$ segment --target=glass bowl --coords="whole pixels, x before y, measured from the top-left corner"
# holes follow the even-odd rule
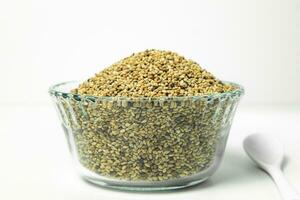
[[[199,183],[207,179],[215,172],[219,165],[224,152],[233,117],[238,103],[244,91],[241,86],[233,83],[225,82],[229,84],[234,85],[236,89],[229,92],[198,96],[176,97],[105,97],[85,96],[73,94],[69,91],[78,86],[80,82],[67,82],[52,86],[48,91],[54,102],[73,157],[80,175],[86,180],[95,184],[118,189],[133,190],[161,190],[181,188]]]

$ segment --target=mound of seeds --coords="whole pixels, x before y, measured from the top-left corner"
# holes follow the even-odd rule
[[[213,170],[219,155],[224,151],[227,136],[230,127],[233,114],[241,93],[231,85],[223,83],[215,78],[196,63],[169,51],[147,50],[124,59],[100,72],[73,90],[71,94],[54,96],[67,134],[71,134],[70,144],[75,144],[74,148],[82,166],[99,175],[113,178],[117,180],[129,180],[158,181],[167,180],[199,174],[204,170]],[[213,95],[195,97],[196,95],[218,93]],[[233,91],[220,96],[223,91]]]
[[[95,75],[95,77],[89,79],[83,83],[76,89],[72,92],[83,95],[102,96],[121,96],[136,97],[179,96],[193,96],[216,93],[220,93],[232,90],[232,86],[225,84],[218,80],[210,73],[203,69],[194,61],[188,60],[174,52],[155,50],[147,50],[130,56],[116,63]]]

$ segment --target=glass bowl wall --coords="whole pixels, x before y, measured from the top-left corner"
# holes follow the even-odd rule
[[[227,139],[237,105],[244,92],[242,87],[236,84],[230,83],[236,87],[235,91],[211,95],[180,97],[133,98],[127,97],[102,97],[84,96],[72,94],[70,90],[78,86],[79,82],[68,82],[55,85],[50,88],[49,92],[54,102],[73,157],[80,175],[86,180],[102,186],[131,190],[159,190],[180,188],[196,184],[209,178],[217,169],[225,149]]]

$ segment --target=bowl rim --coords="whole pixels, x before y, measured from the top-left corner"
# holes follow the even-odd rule
[[[232,97],[239,97],[243,96],[245,92],[244,87],[239,84],[232,82],[226,81],[222,81],[223,83],[235,86],[235,90],[219,93],[205,94],[201,95],[189,96],[168,96],[148,97],[142,96],[138,97],[122,96],[101,96],[85,95],[75,94],[70,92],[66,92],[61,90],[60,87],[65,85],[78,83],[78,85],[83,82],[77,81],[65,81],[67,82],[63,82],[55,84],[49,87],[48,92],[52,97],[52,95],[57,96],[61,96],[66,98],[69,97],[74,98],[79,100],[84,99],[91,100],[93,101],[98,99],[105,100],[117,100],[115,99],[122,100],[170,100],[179,100],[194,99],[192,100],[200,99],[204,99]]]

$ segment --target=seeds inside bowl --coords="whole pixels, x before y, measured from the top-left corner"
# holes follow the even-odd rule
[[[72,90],[73,96],[61,97],[58,101],[64,111],[65,125],[72,133],[79,162],[86,168],[99,175],[120,180],[127,180],[158,181],[167,180],[194,175],[206,170],[213,169],[224,150],[227,136],[231,123],[232,116],[241,93],[234,93],[236,86],[224,83],[202,68],[196,63],[170,51],[148,50],[127,57],[98,73]]]

